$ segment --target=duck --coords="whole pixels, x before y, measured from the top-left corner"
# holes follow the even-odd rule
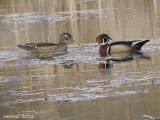
[[[62,33],[61,35],[60,33],[59,39],[59,43],[55,44],[56,43],[28,43],[24,45],[17,45],[18,47],[24,49],[28,51],[31,51],[33,53],[41,53],[56,52],[67,51],[67,46],[70,42],[74,42],[73,38],[72,38],[71,34],[67,33]]]
[[[140,51],[142,46],[151,40],[147,39],[149,40],[140,40],[124,41],[118,41],[112,42],[112,40],[109,36],[108,34],[101,34],[96,38],[97,44],[94,46],[96,46],[100,45],[99,50],[100,57],[101,56],[107,56],[115,53],[130,52],[135,53]]]

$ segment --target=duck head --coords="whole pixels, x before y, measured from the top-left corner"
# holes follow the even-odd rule
[[[60,44],[61,43],[65,43],[74,42],[73,38],[72,37],[69,33],[62,33],[59,37]]]
[[[99,45],[99,44],[104,45],[108,43],[108,41],[109,41],[113,40],[106,34],[102,34],[96,37],[98,38],[96,38],[97,44],[95,46],[95,47]]]

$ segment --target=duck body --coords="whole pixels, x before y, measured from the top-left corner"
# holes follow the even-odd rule
[[[24,49],[28,51],[32,51],[30,52],[35,53],[48,52],[52,52],[65,51],[67,50],[67,46],[66,43],[63,43],[61,46],[61,44],[47,43],[27,43],[29,44],[21,45],[17,45],[18,47]]]
[[[142,46],[146,43],[150,41],[151,40],[141,40],[125,41],[119,41],[108,43],[109,39],[110,41],[111,39],[107,34],[103,34],[97,37],[97,44],[98,46],[101,42],[101,45],[99,49],[99,53],[101,56],[105,56],[110,55],[113,53],[129,52],[138,52],[140,51]]]
[[[56,52],[67,51],[67,45],[69,41],[74,41],[69,33],[62,33],[59,38],[59,43],[55,44],[56,43],[30,43],[23,45],[17,45],[18,47],[32,52],[32,53],[36,53],[51,52]]]

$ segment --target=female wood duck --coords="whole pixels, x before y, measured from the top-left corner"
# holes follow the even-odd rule
[[[67,49],[67,43],[68,45],[69,41],[73,41],[74,43],[74,40],[73,40],[71,35],[68,33],[62,33],[59,37],[59,42],[58,44],[50,43],[30,43],[23,45],[17,45],[18,47],[23,49],[31,51],[32,53],[36,53],[51,52],[57,52],[66,51]]]
[[[146,43],[150,41],[151,40],[141,40],[125,41],[119,41],[108,43],[108,42],[112,40],[107,34],[103,34],[99,35],[96,39],[97,43],[96,45],[97,47],[100,43],[101,45],[99,49],[99,53],[101,56],[105,56],[110,55],[113,53],[126,52],[136,52],[140,51],[142,46]]]

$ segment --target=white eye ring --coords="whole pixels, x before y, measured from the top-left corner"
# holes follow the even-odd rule
[[[65,35],[66,39],[68,36],[69,35]]]

